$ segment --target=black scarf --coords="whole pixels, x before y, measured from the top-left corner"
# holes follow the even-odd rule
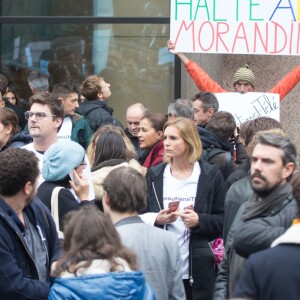
[[[286,183],[287,184],[280,185],[275,188],[265,197],[258,197],[254,192],[248,202],[246,203],[244,212],[242,218],[243,221],[245,221],[259,217],[264,217],[271,214],[273,210],[275,215],[279,211],[292,200],[291,191],[292,193],[292,188],[290,184]]]

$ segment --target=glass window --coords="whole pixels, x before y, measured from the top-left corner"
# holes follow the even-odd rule
[[[89,16],[124,17],[168,17],[170,8],[170,0],[104,0],[84,0],[86,1],[78,0],[2,0],[1,3],[1,15],[6,16]]]
[[[174,87],[173,80],[174,56],[167,53],[166,44],[169,34],[169,25],[163,24],[100,24],[96,25],[88,24],[3,24],[1,28],[1,73],[5,75],[14,86],[20,98],[29,99],[31,92],[27,83],[28,72],[36,68],[40,69],[49,75],[50,86],[63,81],[77,81],[79,85],[85,77],[92,74],[100,74],[111,86],[112,95],[109,99],[109,104],[114,110],[114,116],[126,126],[125,119],[126,108],[132,103],[141,102],[148,106],[151,111],[165,114],[168,103],[172,100]]]

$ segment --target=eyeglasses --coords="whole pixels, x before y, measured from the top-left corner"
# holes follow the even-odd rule
[[[28,111],[26,112],[25,113],[25,118],[28,120],[34,116],[35,116],[37,120],[42,120],[47,117],[49,117],[50,116],[45,113],[43,112],[32,112]],[[51,118],[52,117],[56,117],[55,115],[50,115]]]

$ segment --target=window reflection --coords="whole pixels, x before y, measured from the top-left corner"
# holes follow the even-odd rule
[[[27,24],[20,27],[15,27],[11,25],[2,25],[1,71],[16,87],[16,91],[21,98],[28,99],[31,93],[27,83],[27,76],[30,71],[37,68],[49,74],[50,89],[57,83],[65,81],[76,81],[79,85],[85,77],[95,73],[104,77],[111,85],[112,95],[108,102],[114,109],[114,115],[125,124],[125,110],[131,103],[142,102],[148,106],[150,110],[165,113],[168,102],[173,98],[173,55],[169,55],[165,48],[169,33],[169,26],[164,24],[86,25],[65,24],[61,25],[45,24]]]
[[[103,16],[126,17],[147,17],[168,16],[170,8],[170,0],[87,0],[83,1],[75,0],[28,0],[24,1],[16,0],[2,0],[1,2],[2,15],[7,16]]]

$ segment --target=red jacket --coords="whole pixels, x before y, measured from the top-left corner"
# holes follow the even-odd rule
[[[203,69],[194,62],[190,60],[185,66],[187,71],[194,81],[200,91],[205,91],[215,93],[229,92],[221,87],[218,83],[213,80]],[[300,65],[299,65],[281,79],[268,93],[274,93],[279,94],[281,100],[295,87],[300,80]]]

